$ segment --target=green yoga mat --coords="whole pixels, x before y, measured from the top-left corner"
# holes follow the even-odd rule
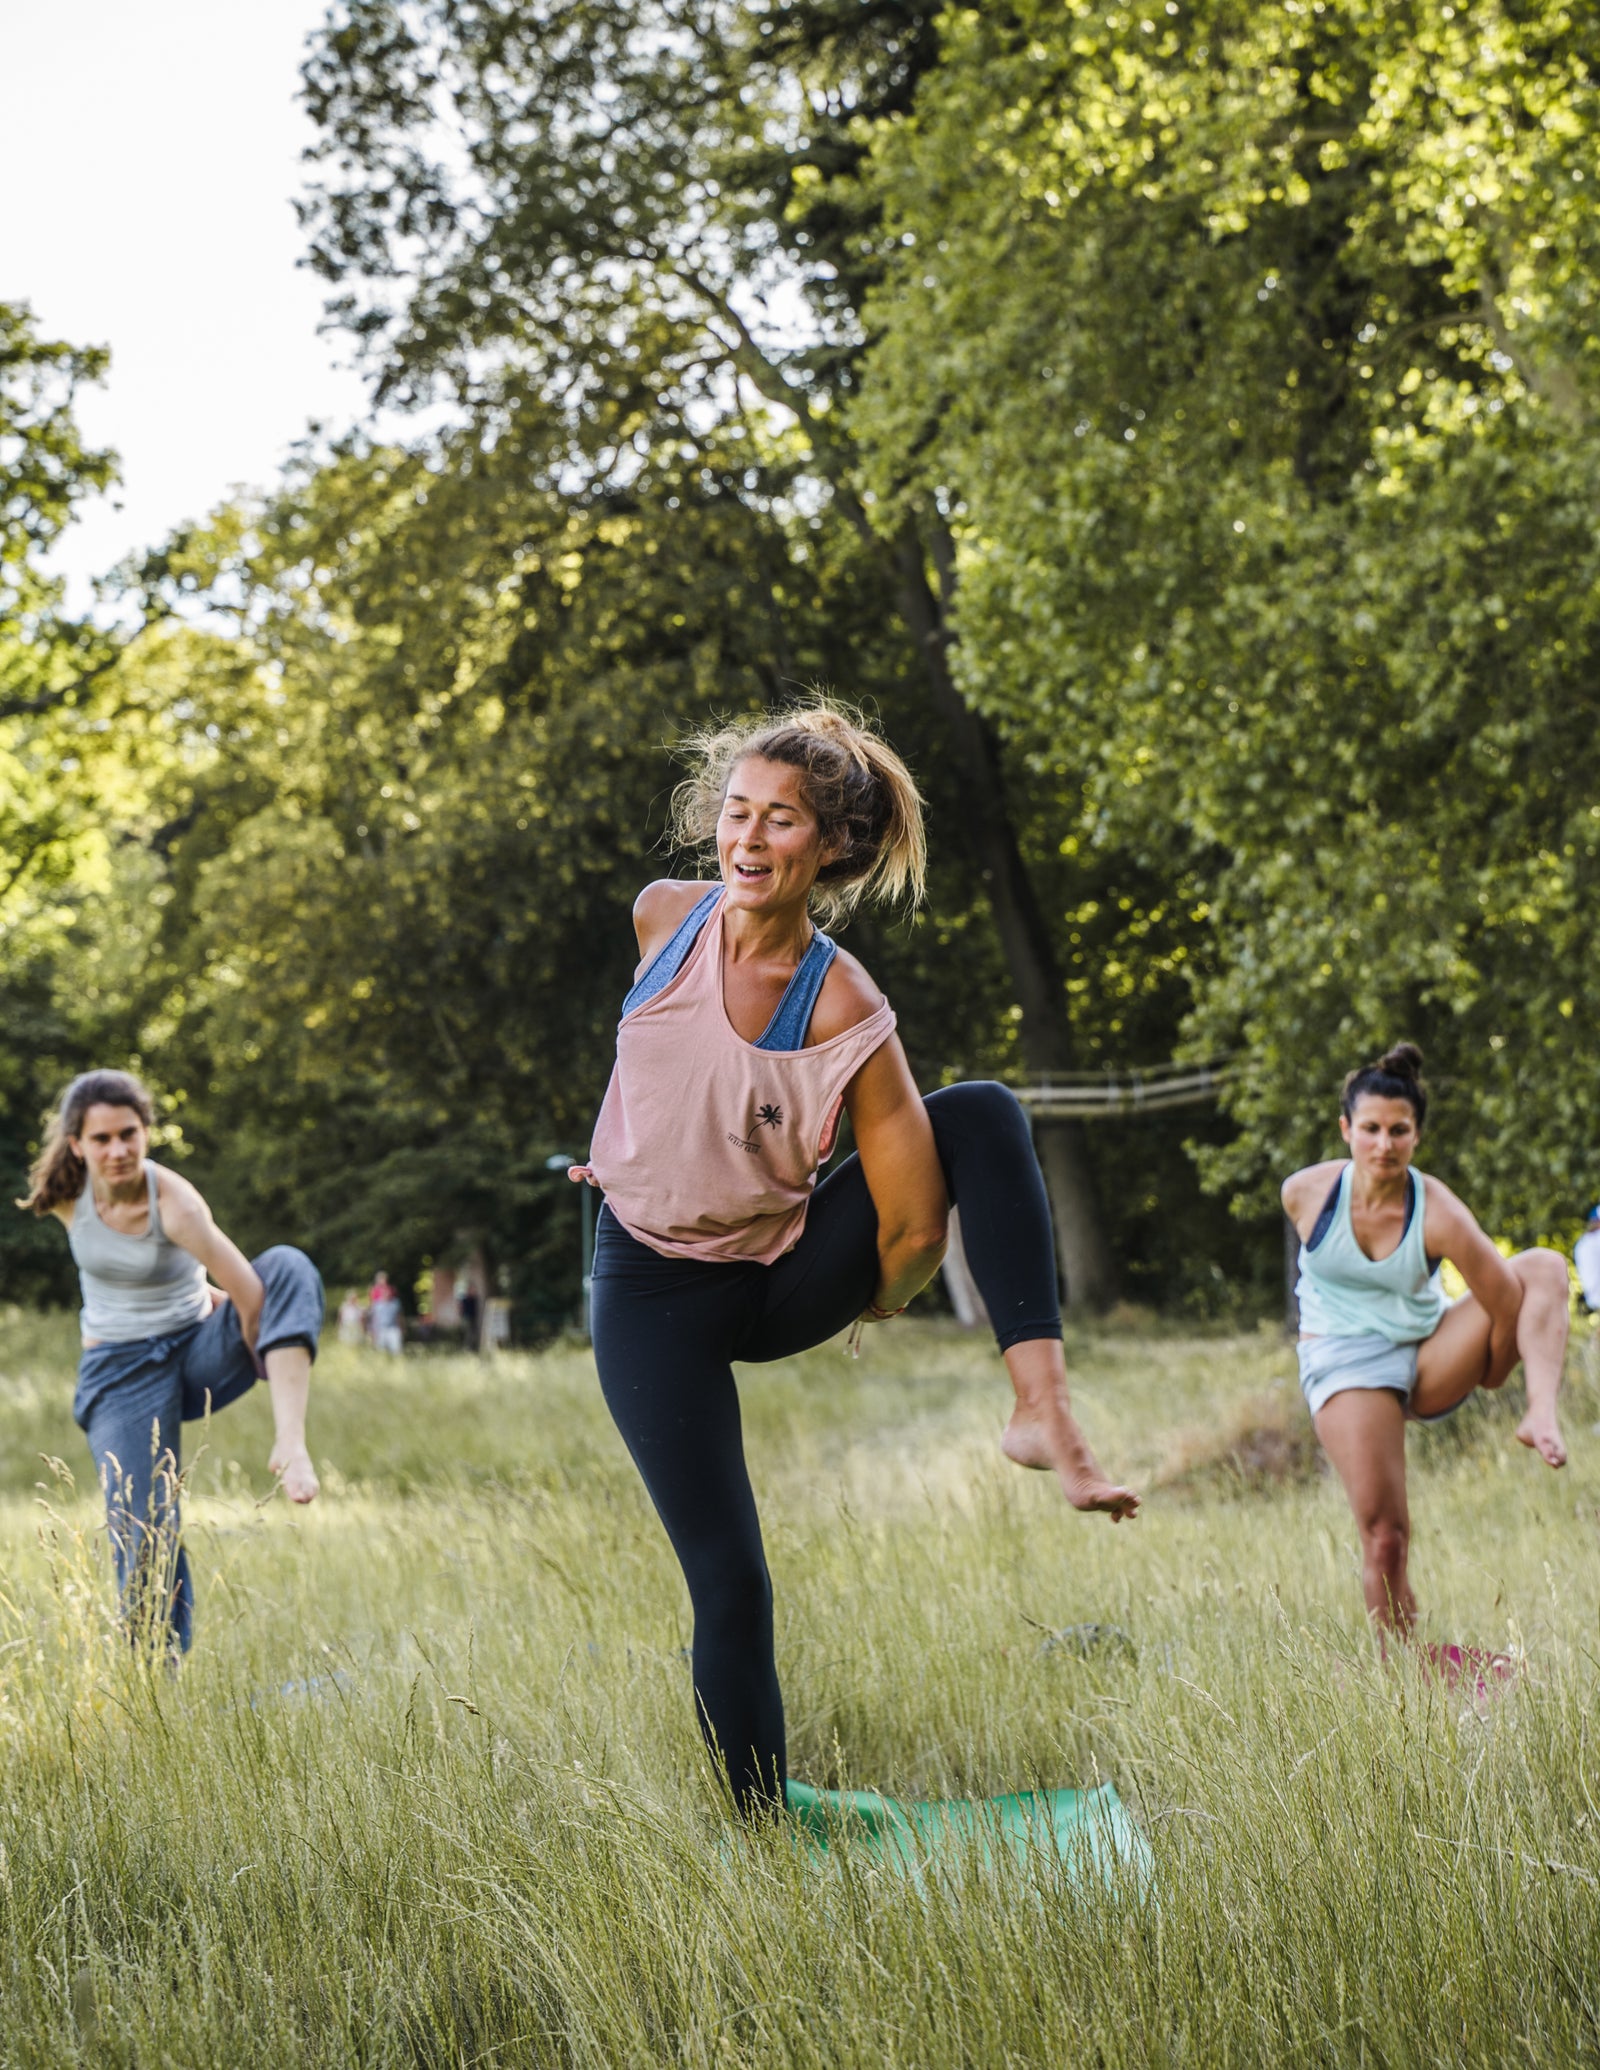
[[[1111,1783],[1094,1789],[1018,1793],[985,1800],[897,1800],[872,1791],[836,1792],[789,1781],[786,1804],[809,1840],[823,1852],[841,1838],[853,1849],[864,1849],[903,1871],[918,1873],[928,1866],[975,1858],[987,1867],[1006,1856],[1029,1858],[1044,1854],[1059,1861],[1074,1881],[1111,1884],[1128,1875],[1142,1891],[1149,1885],[1154,1867],[1148,1844],[1130,1817]]]

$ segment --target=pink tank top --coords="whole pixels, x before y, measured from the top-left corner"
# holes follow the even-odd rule
[[[723,907],[717,903],[675,978],[620,1021],[617,1060],[598,1119],[587,1169],[604,1189],[611,1212],[629,1234],[662,1254],[712,1261],[773,1263],[800,1239],[818,1168],[832,1150],[846,1084],[895,1029],[895,1014],[886,1002],[866,1020],[827,1041],[800,1050],[764,1050],[740,1037],[727,1017],[722,991]]]

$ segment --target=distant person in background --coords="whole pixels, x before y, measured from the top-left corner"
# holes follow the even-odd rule
[[[359,1293],[352,1289],[347,1292],[338,1311],[338,1330],[340,1343],[347,1346],[360,1345],[366,1338],[366,1310]]]
[[[475,1352],[480,1349],[481,1326],[481,1303],[480,1296],[470,1280],[463,1273],[455,1282],[454,1296],[461,1329],[464,1349]]]
[[[82,1348],[73,1413],[88,1440],[105,1495],[109,1531],[125,1616],[151,1618],[181,1652],[192,1643],[193,1593],[189,1564],[180,1538],[181,1425],[229,1406],[266,1375],[277,1434],[267,1463],[293,1502],[310,1503],[319,1485],[304,1439],[309,1382],[325,1308],[321,1278],[304,1252],[278,1245],[249,1261],[219,1229],[194,1185],[148,1158],[153,1103],[139,1080],[120,1071],[90,1071],[69,1085],[50,1124],[21,1206],[62,1222],[82,1281]]]
[[[380,1351],[392,1355],[401,1355],[404,1345],[401,1299],[383,1271],[377,1273],[369,1293],[368,1308],[368,1324],[374,1346]]]
[[[1556,1410],[1569,1326],[1569,1284],[1565,1259],[1550,1249],[1530,1249],[1504,1259],[1463,1203],[1443,1183],[1411,1166],[1428,1108],[1419,1048],[1403,1042],[1344,1079],[1339,1126],[1351,1157],[1305,1167],[1283,1183],[1282,1204],[1299,1233],[1300,1378],[1318,1438],[1340,1476],[1361,1534],[1365,1603],[1376,1626],[1407,1634],[1418,1609],[1408,1577],[1410,1526],[1405,1469],[1405,1422],[1446,1416],[1477,1388],[1496,1389],[1523,1363],[1528,1407],[1515,1435],[1555,1469],[1567,1461]],[[1437,1268],[1448,1257],[1469,1288],[1460,1301],[1446,1302]]]
[[[1587,1308],[1594,1313],[1600,1313],[1600,1203],[1589,1210],[1585,1228],[1574,1247],[1573,1261]]]

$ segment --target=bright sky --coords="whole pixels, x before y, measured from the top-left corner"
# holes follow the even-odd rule
[[[303,183],[298,154],[312,132],[295,99],[304,41],[326,12],[321,0],[0,0],[0,191],[9,197],[0,226],[0,299],[31,303],[46,336],[109,346],[113,360],[105,388],[84,391],[79,414],[88,438],[119,450],[124,484],[114,499],[91,505],[53,557],[78,609],[91,602],[90,578],[218,503],[234,484],[265,485],[313,418],[340,430],[364,413],[364,392],[341,336],[318,337],[324,285],[297,264],[305,245],[290,202]]]

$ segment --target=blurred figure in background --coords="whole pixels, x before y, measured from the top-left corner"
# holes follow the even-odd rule
[[[352,1289],[347,1292],[338,1311],[338,1333],[340,1343],[348,1346],[359,1345],[366,1339],[366,1311],[359,1293]]]
[[[1584,1231],[1575,1244],[1573,1262],[1587,1307],[1591,1313],[1600,1313],[1600,1203],[1589,1210]]]
[[[482,1312],[480,1295],[469,1276],[464,1272],[457,1276],[454,1289],[454,1297],[461,1329],[463,1349],[477,1353],[481,1347],[481,1326]]]
[[[376,1275],[369,1294],[368,1311],[368,1325],[373,1344],[379,1351],[392,1355],[401,1355],[404,1346],[401,1300],[384,1271],[380,1269]]]
[[[1584,1230],[1574,1246],[1573,1263],[1580,1285],[1587,1318],[1579,1337],[1586,1376],[1592,1385],[1600,1376],[1600,1203],[1590,1208]]]

